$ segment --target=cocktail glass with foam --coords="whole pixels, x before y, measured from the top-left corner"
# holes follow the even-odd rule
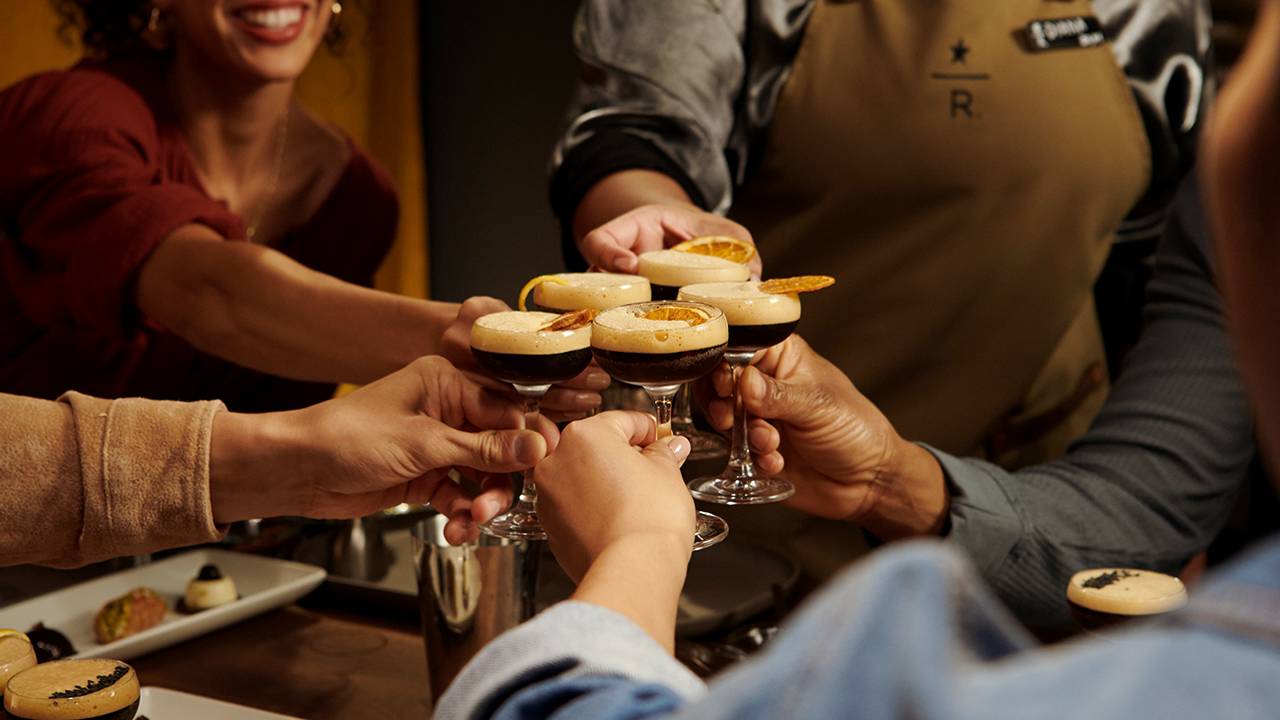
[[[473,325],[470,338],[472,355],[479,366],[495,378],[511,384],[523,399],[528,426],[532,427],[538,416],[540,400],[553,384],[569,380],[581,373],[591,361],[591,324],[562,330],[547,329],[559,317],[553,313],[509,311],[482,316]],[[546,535],[537,517],[536,508],[537,491],[530,470],[523,472],[521,493],[510,509],[480,527],[487,534],[508,539],[545,539]]]
[[[680,299],[715,306],[724,313],[729,324],[729,341],[724,357],[732,372],[735,410],[727,465],[719,475],[694,479],[689,486],[694,497],[705,501],[730,505],[773,503],[794,495],[795,488],[785,479],[761,477],[753,464],[746,429],[746,411],[737,393],[737,384],[741,374],[757,351],[783,342],[797,327],[801,314],[801,302],[797,294],[772,294],[762,291],[758,281],[688,285],[680,290]]]
[[[674,300],[683,286],[698,283],[746,281],[751,276],[748,265],[718,257],[668,249],[640,254],[637,272],[649,280],[654,300]],[[673,412],[673,426],[678,433],[689,438],[693,447],[691,459],[706,460],[723,456],[727,448],[725,440],[718,435],[698,430],[693,423],[689,389],[683,388],[677,395]]]
[[[659,438],[671,434],[672,398],[683,384],[707,375],[719,364],[728,341],[729,328],[722,312],[709,305],[669,301],[626,305],[603,312],[593,322],[591,337],[592,350],[598,364],[615,379],[642,387],[655,405]],[[718,543],[727,536],[728,527],[723,518],[699,511],[693,549],[702,549]]]
[[[15,630],[5,629],[0,629],[0,696],[2,698],[9,678],[37,664],[37,657],[33,646],[30,640],[25,634]]]
[[[533,289],[533,298],[536,309],[559,313],[588,309],[605,310],[621,305],[651,301],[650,283],[646,278],[636,275],[586,272],[582,273],[563,273],[547,276]]]

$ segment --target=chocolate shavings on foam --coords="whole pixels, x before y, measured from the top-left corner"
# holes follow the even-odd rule
[[[1122,579],[1130,577],[1134,577],[1138,574],[1125,570],[1114,571],[1102,573],[1086,580],[1081,583],[1082,587],[1092,589],[1101,589],[1117,582]]]
[[[128,668],[124,665],[117,665],[112,673],[98,676],[84,685],[77,685],[72,689],[58,691],[49,695],[49,699],[66,699],[86,696],[107,688],[116,683],[127,674]]]

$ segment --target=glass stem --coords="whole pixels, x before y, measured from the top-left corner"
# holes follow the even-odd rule
[[[748,482],[757,476],[752,459],[746,424],[747,417],[745,407],[738,386],[742,373],[748,365],[752,356],[748,353],[744,356],[726,353],[725,359],[731,370],[734,401],[734,421],[732,429],[727,474],[740,481]]]
[[[522,473],[522,485],[515,509],[533,513],[536,505],[537,495],[537,489],[534,481],[532,468],[526,468]],[[536,428],[540,415],[540,400],[545,391],[534,394],[520,389],[520,394],[522,398],[525,417],[525,428]]]
[[[672,435],[671,422],[672,424],[673,397],[678,390],[679,386],[672,386],[659,389],[647,388],[654,406],[657,423],[657,432],[656,437],[660,439]]]
[[[674,425],[681,428],[693,426],[690,384],[686,383],[680,387],[675,396],[672,414],[672,421]]]

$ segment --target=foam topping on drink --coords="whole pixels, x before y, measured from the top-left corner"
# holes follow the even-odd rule
[[[650,301],[651,297],[649,280],[641,276],[611,273],[563,273],[547,277],[558,280],[539,283],[533,291],[534,300],[539,306],[564,310],[593,309],[604,310],[620,305]]]
[[[711,307],[684,303],[644,303],[624,306],[602,312],[593,323],[591,340],[593,347],[616,352],[654,353],[673,353],[704,349],[726,344],[728,340],[728,325],[722,313]]]
[[[473,348],[489,352],[528,355],[547,355],[589,348],[592,329],[590,325],[566,330],[543,330],[560,316],[552,313],[538,312],[506,311],[487,315],[478,318],[472,328],[470,343]]]
[[[757,281],[748,282],[704,283],[685,286],[680,290],[680,299],[713,305],[723,311],[729,324],[735,326],[780,324],[798,321],[801,315],[801,303],[797,294],[770,294],[760,290],[761,283]]]
[[[137,677],[132,668],[116,660],[100,659],[74,659],[43,663],[10,678],[5,694],[5,709],[13,717],[28,720],[80,720],[105,716],[127,709],[139,700],[139,686]]]
[[[639,258],[638,273],[654,284],[675,287],[698,283],[745,281],[750,278],[750,271],[747,265],[713,256],[675,250],[661,250],[641,254]]]
[[[1067,596],[1069,601],[1080,607],[1097,612],[1129,616],[1152,615],[1176,610],[1187,603],[1186,588],[1178,578],[1160,573],[1144,570],[1117,568],[1103,568],[1082,571],[1075,574],[1068,584]]]

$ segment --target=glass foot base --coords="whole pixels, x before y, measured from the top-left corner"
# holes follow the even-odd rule
[[[689,482],[690,491],[694,498],[708,502],[727,505],[747,505],[775,503],[791,497],[796,490],[789,481],[777,478],[758,478],[745,481],[723,477],[702,477]]]
[[[546,540],[547,536],[539,521],[536,512],[516,511],[508,511],[493,518],[487,523],[480,525],[480,530],[487,535],[508,539],[535,540]]]
[[[691,426],[673,426],[673,433],[689,438],[691,445],[690,459],[696,461],[727,457],[728,453],[728,441],[720,435],[695,429]]]
[[[726,521],[715,515],[698,510],[693,547],[694,551],[702,550],[718,544],[728,537],[729,527]]]

